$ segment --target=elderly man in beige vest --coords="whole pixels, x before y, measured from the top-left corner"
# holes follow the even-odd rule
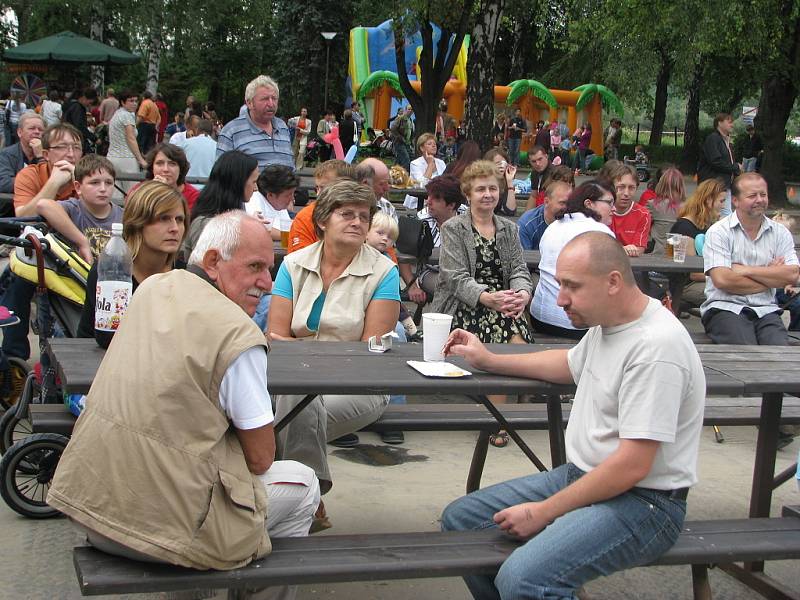
[[[231,211],[210,220],[193,251],[188,268],[152,276],[139,286],[96,376],[83,412],[57,470],[47,501],[87,531],[89,542],[104,551],[128,557],[201,569],[234,569],[266,555],[271,549],[269,537],[306,536],[320,497],[318,480],[311,469],[295,461],[276,461],[271,400],[267,390],[267,341],[251,318],[261,296],[272,288],[273,243],[262,224],[242,211]],[[275,589],[259,592],[257,597],[292,598],[294,589]]]

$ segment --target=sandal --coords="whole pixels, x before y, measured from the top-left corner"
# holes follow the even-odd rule
[[[489,443],[493,446],[497,448],[503,448],[507,446],[509,442],[509,436],[507,432],[503,431],[500,431],[496,433],[492,433],[489,437]]]

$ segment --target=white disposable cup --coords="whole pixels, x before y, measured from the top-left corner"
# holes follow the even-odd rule
[[[452,315],[436,313],[426,313],[422,315],[423,323],[423,357],[425,361],[432,362],[444,361],[443,348],[449,336],[452,322]]]
[[[688,240],[685,236],[681,236],[680,238],[674,246],[673,255],[673,261],[677,263],[684,263],[686,255],[687,249],[687,244]]]

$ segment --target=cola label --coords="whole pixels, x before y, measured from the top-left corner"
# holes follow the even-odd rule
[[[121,281],[98,281],[96,291],[95,324],[95,330],[106,331],[116,331],[127,308],[128,303],[132,293],[132,283]]]

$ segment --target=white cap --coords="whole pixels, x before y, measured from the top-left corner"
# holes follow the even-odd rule
[[[112,233],[112,235],[122,235],[123,231],[123,224],[121,223],[112,223],[111,229]]]

